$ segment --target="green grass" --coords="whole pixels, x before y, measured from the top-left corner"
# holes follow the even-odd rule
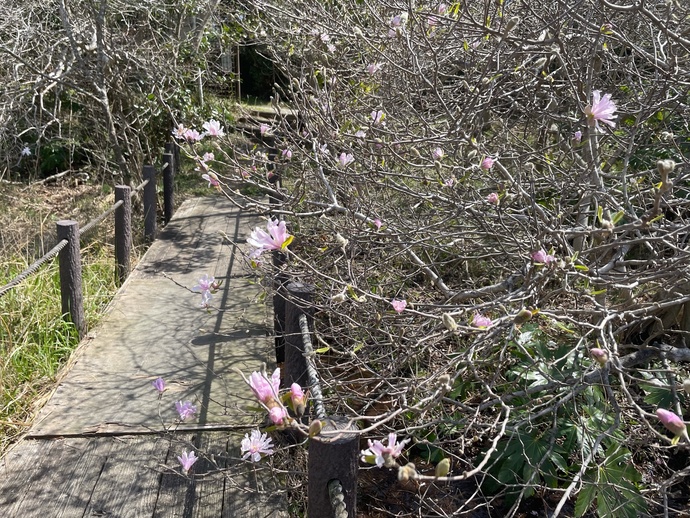
[[[33,415],[50,390],[60,372],[79,342],[74,326],[62,318],[59,282],[58,264],[56,258],[0,299],[0,454],[28,428]],[[82,250],[83,266],[82,270],[85,313],[89,328],[95,326],[116,290],[112,248],[93,242]],[[17,256],[0,261],[0,286],[10,280],[18,273],[28,266],[28,260]]]

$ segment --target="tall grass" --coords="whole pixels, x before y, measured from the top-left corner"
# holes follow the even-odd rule
[[[0,299],[0,454],[27,429],[34,414],[49,393],[60,371],[79,342],[76,330],[73,325],[62,318],[58,266],[56,258]],[[92,243],[82,249],[82,268],[85,315],[90,329],[95,325],[115,292],[113,248],[99,243]],[[28,266],[29,261],[20,256],[0,260],[0,286],[4,284]]]

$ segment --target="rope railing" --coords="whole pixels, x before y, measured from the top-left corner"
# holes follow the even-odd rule
[[[58,256],[59,260],[62,307],[63,315],[68,316],[78,330],[80,338],[84,336],[86,330],[81,289],[81,276],[80,237],[91,231],[111,215],[115,214],[116,269],[118,283],[122,283],[129,273],[129,257],[131,253],[131,199],[138,191],[143,191],[144,217],[144,237],[147,242],[155,239],[157,206],[156,181],[156,172],[153,166],[145,165],[143,171],[144,180],[132,190],[129,186],[115,186],[116,200],[114,204],[80,229],[76,221],[62,220],[57,222],[58,243],[49,251],[0,288],[0,298],[19,285],[36,272],[47,262]],[[163,156],[165,219],[166,224],[173,212],[172,202],[173,198],[172,190],[175,167],[171,153],[166,152]]]
[[[275,322],[280,324],[282,331],[281,345],[284,349],[284,381],[287,386],[296,383],[309,388],[310,398],[313,403],[313,418],[322,422],[321,433],[311,438],[308,445],[308,518],[354,518],[356,509],[356,491],[359,455],[359,437],[350,420],[346,417],[329,415],[325,407],[322,386],[317,370],[311,336],[314,286],[299,282],[280,282],[277,295],[283,300],[274,307],[274,311],[284,311],[284,315],[276,315]]]
[[[315,415],[320,420],[326,420],[327,416],[323,402],[323,397],[319,378],[314,360],[314,353],[307,315],[302,312],[299,316],[299,323],[301,334],[310,390],[310,398],[314,403]],[[339,479],[331,479],[327,486],[332,510],[334,518],[348,518],[348,513],[342,484]]]
[[[28,267],[0,288],[0,298],[12,289],[20,284],[29,277],[40,269],[41,266],[58,255],[61,250],[67,245],[67,240],[63,239],[58,242],[52,249],[47,252]],[[94,228],[125,203],[121,200],[114,203],[111,207],[82,227],[79,231],[80,237]],[[132,197],[149,183],[149,178],[133,189],[130,195]]]

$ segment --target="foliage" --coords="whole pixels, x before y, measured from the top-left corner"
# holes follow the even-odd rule
[[[458,511],[502,505],[501,516],[515,516],[536,497],[557,517],[576,504],[579,516],[596,509],[600,516],[660,513],[667,500],[648,476],[687,486],[685,475],[675,479],[663,461],[669,454],[661,445],[687,448],[687,441],[667,438],[655,415],[657,407],[679,413],[690,310],[687,270],[687,182],[683,155],[689,138],[687,85],[679,77],[690,68],[690,45],[680,25],[690,12],[679,2],[632,8],[612,3],[547,1],[535,13],[531,2],[377,3],[270,0],[246,3],[242,33],[265,49],[285,78],[273,94],[277,118],[261,126],[262,147],[225,149],[209,165],[225,193],[247,184],[282,201],[275,213],[286,220],[294,237],[285,272],[315,285],[320,372],[326,379],[328,402],[334,412],[345,412],[375,438],[394,432],[415,439],[408,455],[450,470],[444,480],[455,483],[476,481],[480,486]],[[440,511],[420,494],[418,505],[430,514]],[[185,144],[191,156],[202,156],[197,144]],[[416,481],[440,481],[419,472]]]

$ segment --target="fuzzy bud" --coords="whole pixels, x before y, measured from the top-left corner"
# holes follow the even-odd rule
[[[409,463],[404,466],[401,466],[398,470],[398,481],[407,481],[416,478],[417,473],[415,465],[413,463]]]
[[[450,384],[450,377],[448,374],[444,374],[440,376],[439,377],[437,381],[438,383],[438,388],[444,392],[449,392],[452,388]]]
[[[436,466],[435,471],[435,477],[444,477],[449,474],[450,468],[450,459],[445,458],[439,462]]]
[[[514,317],[513,321],[515,325],[519,326],[529,321],[533,317],[532,311],[526,308],[522,308]]]
[[[514,16],[509,19],[506,25],[505,32],[506,34],[512,30],[520,23],[520,19],[518,16]]]
[[[447,313],[443,313],[442,316],[442,321],[447,330],[452,333],[457,331],[458,326],[456,321],[455,320],[451,315]]]
[[[311,438],[317,435],[322,431],[323,425],[321,421],[319,420],[316,420],[312,421],[309,427],[309,437]]]
[[[346,301],[347,300],[347,296],[345,292],[343,291],[331,297],[331,301],[335,303],[341,303]]]
[[[676,165],[674,161],[669,159],[664,160],[659,160],[657,163],[657,168],[659,173],[661,177],[662,183],[664,184],[668,183],[668,175],[674,170]]]
[[[343,237],[340,233],[336,233],[335,238],[335,239],[339,246],[343,248],[347,247],[349,240]]]

